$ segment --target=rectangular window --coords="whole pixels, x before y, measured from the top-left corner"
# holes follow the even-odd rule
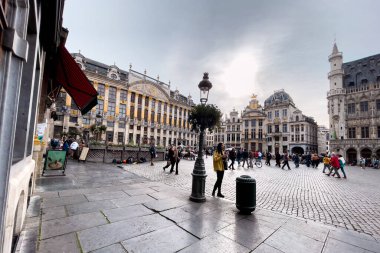
[[[291,141],[294,142],[294,135],[291,135]]]
[[[267,128],[268,133],[272,133],[272,125],[268,125]]]
[[[291,132],[294,132],[294,127],[295,126],[291,125]]]
[[[132,92],[131,95],[131,102],[134,103],[135,101],[135,93]]]
[[[58,114],[57,116],[57,118],[58,116],[57,121],[63,121],[64,119],[64,115],[62,115]]]
[[[258,135],[258,139],[262,140],[261,139],[263,138],[262,133],[262,129],[259,129]]]
[[[298,142],[299,142],[300,138],[300,135],[295,135],[295,141]]]
[[[142,105],[142,96],[140,93],[138,96],[138,102],[137,100],[138,105]]]
[[[355,103],[351,103],[347,105],[347,113],[350,114],[354,114],[355,112]]]
[[[107,127],[114,127],[114,122],[112,121],[107,121]]]
[[[124,104],[120,104],[119,107],[119,118],[125,118],[126,116],[126,105]]]
[[[305,125],[301,124],[301,129],[302,133],[304,130],[304,126]]]
[[[282,111],[283,117],[287,117],[287,109],[283,109]]]
[[[268,112],[268,119],[272,119],[272,112],[270,112],[272,111]]]
[[[260,128],[261,126],[262,128],[263,122],[263,121],[264,120],[260,119],[258,124]]]
[[[286,142],[288,141],[287,137],[283,137],[283,141]]]
[[[147,97],[145,97],[145,106],[146,108],[149,107],[149,98]]]
[[[301,141],[304,141],[304,135],[302,133],[301,137]]]
[[[377,111],[380,111],[380,99],[377,99],[376,101],[376,105]]]
[[[142,119],[142,110],[143,109],[139,108],[137,110],[137,119],[140,120]]]
[[[125,124],[126,126],[125,122],[118,122],[119,129],[120,128],[125,128]]]
[[[230,134],[227,134],[227,142],[230,142]]]
[[[377,138],[380,138],[380,126],[378,126],[377,129]]]
[[[114,87],[110,87],[109,89],[109,93],[108,97],[110,102],[116,102],[116,88]]]
[[[125,90],[121,90],[120,93],[120,100],[123,101],[127,101],[127,91]]]
[[[130,108],[130,119],[133,120],[134,118],[134,114],[135,108],[136,107],[132,106]]]
[[[354,128],[348,128],[348,138],[352,138],[355,139],[356,137],[356,128],[352,127]]]
[[[96,107],[96,113],[101,115],[102,113],[103,115],[104,105],[104,100],[98,100],[98,103]]]
[[[245,127],[248,127],[249,125],[249,121],[247,120],[243,121],[245,122]]]
[[[248,129],[245,129],[244,134],[244,139],[247,140],[248,140]]]
[[[283,127],[282,131],[284,132],[282,133],[287,133],[287,124],[283,124],[283,126],[281,127]]]
[[[231,139],[234,143],[235,141],[235,134],[231,134]]]
[[[256,139],[256,135],[255,137],[256,132],[255,129],[251,129],[251,139]]]
[[[90,124],[90,119],[88,118],[83,118],[82,122],[83,120],[83,124],[88,125]]]
[[[100,96],[104,96],[105,94],[105,85],[103,84],[98,84],[98,88],[97,89],[98,93]]]
[[[275,133],[279,133],[279,125],[275,125]]]
[[[118,143],[124,143],[124,133],[122,132],[118,132]]]
[[[275,110],[275,118],[278,118],[279,116],[279,110]]]
[[[109,101],[108,104],[108,115],[113,116],[115,115],[115,102],[113,102]]]
[[[113,140],[114,136],[112,131],[107,131],[106,133],[107,141],[109,142],[113,142]]]
[[[256,127],[256,119],[252,119],[251,122],[251,127]]]
[[[73,123],[77,123],[78,121],[78,117],[76,117],[70,116],[69,121],[69,122]]]
[[[361,127],[361,138],[369,138],[369,127]]]
[[[368,112],[368,101],[364,101],[360,102],[360,111],[363,112]]]

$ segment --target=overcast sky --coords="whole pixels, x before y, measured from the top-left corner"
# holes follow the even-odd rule
[[[319,124],[328,126],[327,102],[326,95],[329,85],[327,74],[329,70],[328,56],[331,52],[335,37],[339,50],[343,52],[344,62],[360,59],[380,52],[380,1],[374,0],[351,1],[345,0],[322,0],[318,1],[292,0],[269,0],[265,1],[253,0],[134,0],[65,0],[64,25],[70,30],[66,46],[72,53],[80,50],[84,56],[109,65],[115,63],[121,69],[128,70],[130,62],[136,71],[142,72],[146,69],[149,76],[158,77],[165,82],[171,81],[173,91],[176,87],[184,95],[191,94],[195,102],[199,102],[199,91],[197,86],[204,72],[209,72],[210,80],[213,84],[208,101],[217,105],[224,113],[228,113],[234,108],[241,112],[248,104],[252,93],[256,93],[261,104],[276,90],[283,89],[292,97],[296,105],[304,114],[314,117]]]

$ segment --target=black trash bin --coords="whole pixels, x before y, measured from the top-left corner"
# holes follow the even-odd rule
[[[253,211],[255,210],[256,204],[256,180],[247,175],[243,175],[241,176],[236,178],[236,206],[240,211],[241,213],[245,214],[249,214]]]

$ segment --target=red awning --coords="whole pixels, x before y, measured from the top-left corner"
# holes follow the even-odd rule
[[[63,44],[58,47],[58,53],[56,69],[56,74],[55,79],[56,85],[62,86],[68,93],[74,101],[83,115],[90,111],[93,107],[97,105],[97,92],[78,65],[64,46]]]

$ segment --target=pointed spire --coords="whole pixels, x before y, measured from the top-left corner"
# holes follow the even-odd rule
[[[334,42],[334,44],[332,54],[338,54],[339,52],[339,50],[338,50],[336,42]]]

